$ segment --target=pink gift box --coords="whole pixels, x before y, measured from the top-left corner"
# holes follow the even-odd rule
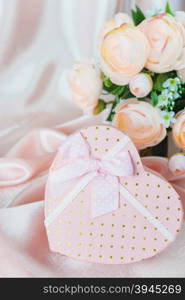
[[[86,128],[69,137],[60,148],[50,170],[46,187],[45,202],[45,224],[51,251],[57,252],[76,259],[97,263],[112,264],[123,264],[135,262],[149,258],[159,253],[171,244],[180,230],[183,218],[183,210],[179,196],[169,183],[144,169],[139,155],[131,140],[122,132],[111,126],[100,125]]]

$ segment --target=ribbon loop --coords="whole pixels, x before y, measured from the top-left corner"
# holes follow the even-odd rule
[[[105,155],[102,159],[98,159],[92,155],[91,151],[90,146],[80,133],[77,133],[70,138],[60,149],[61,156],[65,156],[65,161],[62,168],[53,172],[56,179],[60,185],[61,189],[63,184],[67,181],[85,176],[86,174],[91,173],[95,174],[95,177],[92,182],[91,190],[92,212],[92,216],[95,217],[108,213],[119,208],[119,176],[132,176],[134,173],[134,169],[132,161],[129,152],[124,150],[125,142],[128,142],[127,136],[125,141],[122,146],[118,148],[118,153],[114,153],[111,155]]]

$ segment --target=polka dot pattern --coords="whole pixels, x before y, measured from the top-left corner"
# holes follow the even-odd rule
[[[116,264],[123,264],[136,262],[153,256],[165,249],[171,243],[162,234],[127,201],[124,197],[120,196],[120,205],[119,209],[113,212],[93,219],[91,216],[91,200],[89,196],[91,189],[91,183],[84,190],[80,192],[73,202],[71,202],[63,212],[47,229],[47,233],[51,250],[78,259],[97,263]],[[130,142],[125,148],[131,155],[135,168],[135,176],[120,178],[120,182],[142,205],[148,209],[150,213],[166,227],[172,235],[177,235],[180,230],[182,223],[183,212],[179,197],[173,188],[163,180],[148,172],[143,171],[141,160],[133,144]],[[93,156],[97,158],[101,158],[122,139],[123,133],[112,127],[104,126],[98,126],[85,129],[81,132],[91,146]],[[54,170],[60,169],[65,162],[65,157],[61,157],[60,150],[51,168],[46,190],[46,196],[45,213],[47,217],[62,201],[59,189],[55,189],[53,176]],[[99,193],[105,193],[103,186]],[[70,188],[73,188],[73,181]]]

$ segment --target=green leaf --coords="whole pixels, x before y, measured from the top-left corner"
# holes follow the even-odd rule
[[[125,86],[118,86],[113,90],[111,91],[111,95],[112,94],[116,96],[118,95],[119,96],[122,94],[125,88]]]
[[[164,83],[167,79],[176,77],[176,72],[169,72],[165,73],[157,74],[156,75],[154,78],[154,82],[153,89],[157,91],[162,91],[164,89],[163,86]]]
[[[169,2],[166,3],[165,12],[173,16],[175,16],[170,6]]]
[[[152,93],[151,91],[151,96],[152,104],[154,107],[157,106],[158,102],[158,96],[156,92],[154,90]]]
[[[100,99],[99,100],[99,101],[97,105],[94,109],[94,110],[93,114],[96,115],[102,112],[106,107],[106,102],[104,100]]]
[[[134,9],[131,10],[132,16],[135,26],[139,25],[142,21],[146,19],[145,15],[144,14],[140,8],[136,5],[135,7],[135,11]]]
[[[113,84],[110,79],[111,78],[105,77],[104,80],[104,85],[106,88],[110,88]]]

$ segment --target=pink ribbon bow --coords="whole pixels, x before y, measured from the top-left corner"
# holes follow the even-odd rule
[[[64,143],[60,149],[60,156],[64,157],[65,162],[62,168],[58,169],[55,173],[55,180],[57,180],[60,185],[60,189],[65,189],[65,184],[71,180],[78,179],[77,183],[81,180],[87,184],[91,181],[91,199],[92,217],[96,217],[111,212],[119,208],[119,177],[124,176],[132,176],[134,173],[134,167],[129,152],[124,150],[125,146],[129,141],[127,136],[122,140],[101,159],[96,158],[92,155],[90,146],[80,133],[77,133],[70,138]],[[91,178],[89,181],[89,175],[92,174]],[[86,182],[85,176],[88,177]]]

